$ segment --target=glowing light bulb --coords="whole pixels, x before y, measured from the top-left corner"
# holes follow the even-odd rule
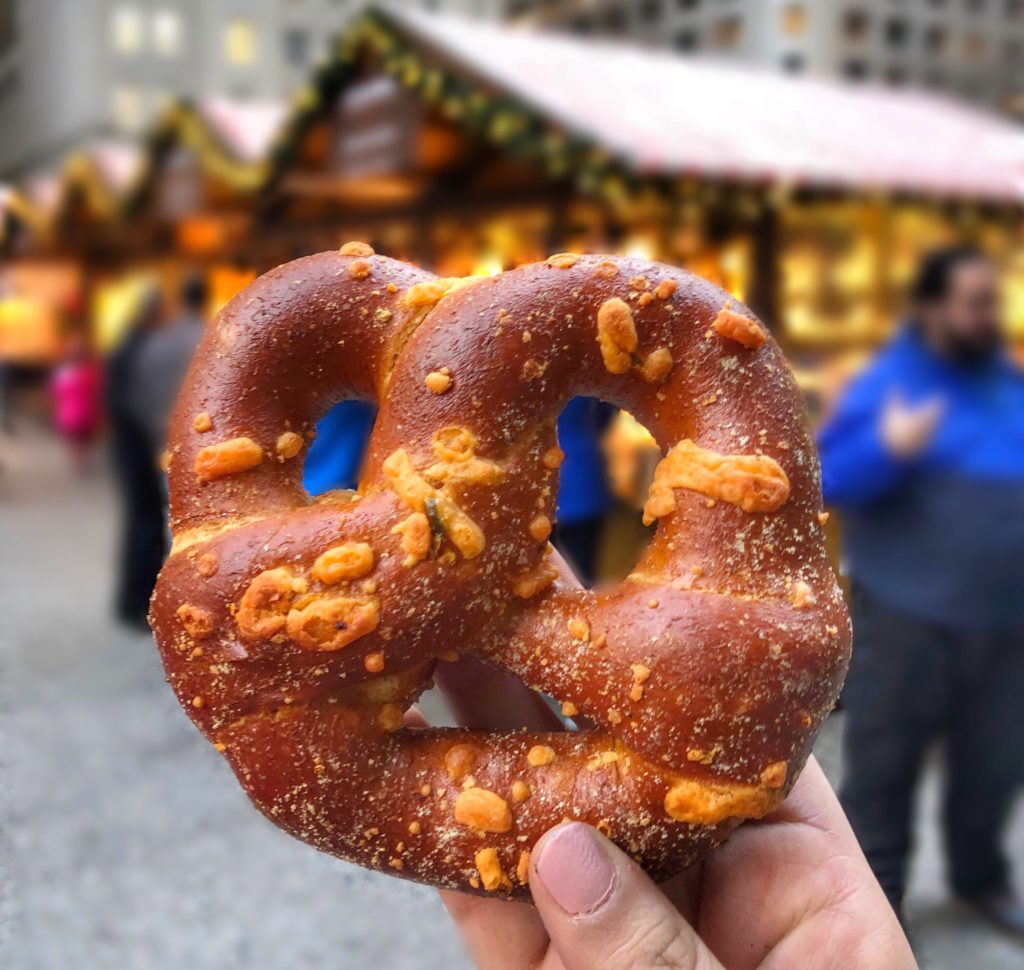
[[[650,260],[654,259],[655,253],[654,247],[649,239],[642,237],[632,237],[626,241],[624,248],[624,254],[629,257],[646,260]]]

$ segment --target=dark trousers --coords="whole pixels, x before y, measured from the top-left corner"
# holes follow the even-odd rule
[[[0,430],[10,434],[14,432],[13,416],[14,400],[14,387],[16,376],[13,366],[0,361]]]
[[[871,866],[894,907],[899,911],[905,890],[914,792],[930,743],[941,737],[945,740],[946,772],[944,815],[946,849],[953,889],[966,898],[1006,888],[1010,871],[1000,843],[1024,765],[1024,634],[976,634],[950,630],[899,613],[857,587],[853,594],[854,654],[843,698],[847,716],[844,745],[845,769],[840,798]]]
[[[553,544],[566,560],[582,584],[589,587],[596,581],[597,557],[599,542],[604,521],[603,516],[566,524],[556,523],[552,540]]]
[[[149,602],[165,553],[165,515],[162,482],[148,439],[141,430],[130,421],[113,421],[113,464],[121,496],[122,520],[115,607],[116,614],[122,620],[133,623],[145,622]]]

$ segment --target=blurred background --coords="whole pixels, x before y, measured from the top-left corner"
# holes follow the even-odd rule
[[[165,548],[163,479],[157,465],[169,406],[204,324],[255,276],[282,262],[356,239],[447,276],[488,275],[564,250],[618,252],[680,265],[713,280],[759,313],[787,353],[826,446],[826,498],[833,453],[835,509],[827,529],[837,568],[851,578],[843,525],[875,542],[850,588],[870,587],[879,531],[899,531],[898,503],[874,513],[911,479],[921,489],[977,440],[977,428],[998,429],[967,503],[1024,512],[1024,399],[1014,362],[1024,348],[1024,0],[439,0],[371,5],[349,0],[0,0],[0,558],[4,779],[0,949],[12,967],[468,966],[432,893],[323,858],[268,826],[249,806],[224,765],[178,711],[145,628],[145,605]],[[882,739],[915,740],[893,782],[913,830],[878,835],[880,866],[910,864],[905,914],[924,967],[998,969],[1024,966],[1024,947],[946,889],[951,798],[931,742],[956,730],[931,708],[919,723],[885,722]],[[577,398],[559,422],[566,462],[556,540],[588,581],[618,579],[633,565],[646,538],[637,513],[659,452],[645,428],[605,405]],[[1006,586],[999,621],[932,611],[913,590],[880,598],[912,625],[900,636],[879,620],[873,647],[926,630],[946,656],[983,656],[989,673],[1024,656],[1024,607]],[[1024,818],[1015,810],[1024,692],[1001,702],[997,734],[973,736],[1010,754],[983,817],[1019,870],[992,887],[1012,902],[1024,862]],[[346,404],[327,417],[306,471],[311,492],[353,483],[372,412]],[[870,450],[851,450],[865,373],[880,373],[867,414],[890,428],[891,490],[857,490],[857,470],[878,472]],[[844,774],[842,711],[825,726],[818,754],[835,784]],[[973,325],[999,324],[984,355],[956,354],[940,335]],[[938,430],[940,409],[973,416],[951,437]],[[884,685],[899,707],[900,676],[888,669],[859,679]],[[949,707],[955,672],[921,701]],[[1020,544],[998,561],[1024,577],[1024,534]],[[943,246],[948,257],[923,284],[922,259]],[[920,370],[931,357],[949,367],[930,384]],[[994,284],[970,275],[984,263]]]

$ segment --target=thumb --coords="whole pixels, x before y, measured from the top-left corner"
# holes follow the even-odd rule
[[[659,967],[668,970],[721,970],[721,965],[657,886],[620,850],[589,826],[569,821],[544,834],[532,853],[529,883],[535,903],[550,938],[566,970],[623,970],[640,967]]]

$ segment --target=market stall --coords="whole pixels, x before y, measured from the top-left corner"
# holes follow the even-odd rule
[[[1008,317],[1013,334],[1024,337],[1024,258],[1020,257],[1024,133],[992,116],[929,96],[760,74],[629,48],[507,30],[424,14],[377,11],[357,18],[291,104],[247,104],[220,100],[170,107],[147,137],[137,161],[91,151],[70,161],[22,225],[34,234],[34,246],[76,253],[101,276],[143,263],[169,282],[187,266],[201,266],[218,282],[218,302],[257,271],[348,238],[369,238],[382,250],[452,275],[493,272],[563,249],[624,251],[683,265],[717,282],[758,310],[790,351],[809,390],[820,381],[825,358],[841,357],[851,366],[889,333],[900,312],[903,286],[919,252],[947,238],[978,240],[999,258],[1005,271]]]

